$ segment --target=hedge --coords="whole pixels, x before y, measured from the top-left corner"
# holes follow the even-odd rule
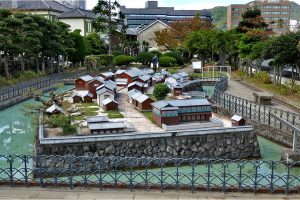
[[[172,57],[167,56],[163,56],[159,58],[159,63],[161,67],[170,67],[175,65],[176,63],[176,59]]]
[[[118,66],[127,65],[134,61],[134,58],[132,56],[120,55],[113,58],[113,64]]]
[[[151,53],[146,52],[142,52],[144,53],[140,53],[136,58],[136,61],[142,63],[144,65],[150,65],[150,64],[152,61],[152,59],[155,55]]]
[[[162,57],[162,53],[158,51],[151,51],[150,53],[157,56],[158,58]]]
[[[172,52],[168,52],[162,55],[165,56],[171,57],[176,59],[176,63],[179,65],[183,65],[184,63],[184,59],[182,55],[178,52],[176,51],[170,51]]]

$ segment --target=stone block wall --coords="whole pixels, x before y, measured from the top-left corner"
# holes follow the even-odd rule
[[[247,158],[260,157],[260,153],[259,146],[256,135],[253,131],[249,132],[236,132],[220,134],[202,134],[191,136],[175,136],[160,138],[152,138],[132,140],[114,141],[107,141],[83,143],[37,145],[36,149],[36,153],[42,155],[65,155],[88,156],[110,156],[133,157],[157,157],[166,158],[170,157],[172,158],[176,157],[183,158],[208,158],[212,159],[216,158],[229,159],[242,159]]]

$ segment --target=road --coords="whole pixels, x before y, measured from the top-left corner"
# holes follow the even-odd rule
[[[76,200],[74,199],[83,200],[91,199],[96,200],[108,200],[112,199],[133,200],[144,200],[148,199],[159,200],[167,199],[176,200],[205,200],[209,199],[214,200],[258,200],[262,199],[267,200],[279,200],[296,199],[300,199],[300,195],[277,195],[246,193],[228,193],[204,192],[198,192],[192,193],[188,191],[182,191],[178,192],[172,191],[165,191],[162,193],[159,191],[150,190],[152,191],[137,191],[131,192],[127,190],[107,190],[99,191],[99,189],[87,189],[89,190],[77,189],[71,190],[67,188],[52,189],[30,188],[31,189],[16,188],[12,189],[8,188],[0,188],[0,199],[65,199]]]

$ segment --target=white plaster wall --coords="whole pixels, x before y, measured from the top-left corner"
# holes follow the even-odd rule
[[[63,22],[71,26],[70,28],[72,32],[73,31],[77,29],[81,30],[80,34],[83,36],[84,36],[84,30],[85,28],[84,23],[84,19],[59,19],[59,21]]]

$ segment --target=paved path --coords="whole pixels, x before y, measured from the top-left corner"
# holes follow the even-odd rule
[[[229,86],[227,90],[226,89],[226,93],[249,100],[254,102],[255,101],[254,99],[253,92],[255,91],[243,85],[237,81],[233,79],[230,79],[229,82]],[[275,101],[272,101],[273,105],[272,105],[273,107],[282,109],[287,111],[294,112],[293,110]]]
[[[150,121],[142,114],[133,107],[127,100],[127,88],[118,91],[118,96],[117,101],[119,104],[119,108],[120,112],[124,115],[125,119],[132,124],[135,128],[137,132],[145,132],[160,131],[164,131],[164,130],[154,124]]]
[[[261,199],[268,200],[279,200],[296,199],[300,199],[300,195],[288,195],[290,196],[276,194],[272,195],[264,194],[242,193],[225,193],[207,192],[200,192],[192,193],[187,191],[185,192],[180,192],[166,191],[162,193],[159,191],[137,191],[131,192],[127,190],[108,190],[100,191],[97,189],[81,190],[79,189],[71,190],[67,188],[53,189],[30,188],[30,189],[23,188],[9,189],[4,188],[0,188],[0,199],[65,199],[76,200],[74,199],[85,200],[89,199],[98,200],[96,199],[103,200],[117,199],[128,200],[143,200],[150,199],[159,200],[163,199],[180,200],[191,200],[189,199],[198,200],[205,200],[209,199],[214,200],[257,200]]]

